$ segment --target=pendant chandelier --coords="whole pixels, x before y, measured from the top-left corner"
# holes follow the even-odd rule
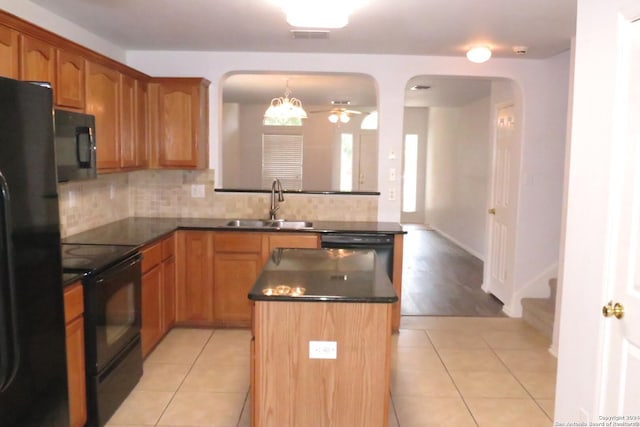
[[[308,117],[306,112],[303,108],[300,100],[289,96],[291,92],[288,86],[288,80],[287,82],[284,97],[273,98],[264,115],[265,123],[277,124],[284,125],[296,123],[301,124],[301,119],[305,119]]]

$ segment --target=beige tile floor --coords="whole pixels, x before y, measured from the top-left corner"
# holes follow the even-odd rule
[[[552,426],[555,390],[556,359],[547,352],[549,344],[546,339],[519,319],[498,318],[426,317],[402,317],[401,331],[392,338],[390,427],[469,426],[493,427],[508,426]],[[170,427],[249,427],[249,344],[250,334],[248,330],[175,329],[171,331],[146,360],[141,381],[108,423],[109,427],[165,426]]]

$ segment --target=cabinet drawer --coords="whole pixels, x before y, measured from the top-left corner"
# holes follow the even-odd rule
[[[214,244],[215,252],[236,253],[260,253],[262,248],[262,235],[259,233],[249,233],[245,232],[239,233],[226,233],[216,233],[214,236]]]
[[[77,317],[82,315],[83,311],[83,289],[82,284],[79,282],[65,288],[64,293],[64,303],[65,323],[68,323]]]
[[[162,259],[164,260],[171,257],[175,255],[175,233],[172,233],[170,237],[165,238],[162,242]]]
[[[161,241],[157,243],[153,244],[146,247],[142,250],[143,257],[142,264],[142,274],[150,270],[161,262],[162,258],[162,248]]]

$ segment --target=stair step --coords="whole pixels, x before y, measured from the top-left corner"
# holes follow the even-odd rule
[[[523,316],[523,320],[539,331],[550,340],[552,340],[555,311],[555,300],[551,298],[522,298]]]

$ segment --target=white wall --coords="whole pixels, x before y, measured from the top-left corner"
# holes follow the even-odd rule
[[[493,59],[484,65],[473,64],[462,57],[429,57],[423,56],[290,53],[211,52],[129,51],[127,55],[129,65],[151,75],[203,76],[212,81],[210,134],[211,142],[211,164],[216,165],[219,158],[219,133],[221,94],[219,85],[227,72],[238,71],[311,72],[351,72],[371,75],[377,83],[379,100],[379,190],[382,194],[379,205],[379,221],[398,221],[400,217],[400,198],[388,200],[389,189],[393,188],[398,195],[400,190],[399,181],[392,182],[388,181],[388,171],[391,167],[401,171],[402,135],[405,85],[411,77],[419,75],[442,75],[504,77],[513,79],[521,88],[527,107],[527,114],[524,133],[525,145],[530,140],[533,145],[539,140],[538,129],[547,124],[547,111],[554,110],[556,105],[567,104],[561,92],[555,93],[546,90],[549,71],[559,60]],[[555,136],[557,142],[564,143],[564,134]],[[560,217],[559,203],[555,210]],[[568,73],[568,61],[565,72]]]
[[[426,218],[428,224],[479,258],[484,260],[486,207],[489,189],[491,141],[489,132],[490,126],[491,106],[489,96],[457,108],[430,108],[427,150],[427,189]]]
[[[125,50],[91,33],[85,29],[75,24],[70,21],[48,11],[40,6],[25,0],[0,0],[0,9],[10,13],[68,39],[121,62],[125,63]]]

